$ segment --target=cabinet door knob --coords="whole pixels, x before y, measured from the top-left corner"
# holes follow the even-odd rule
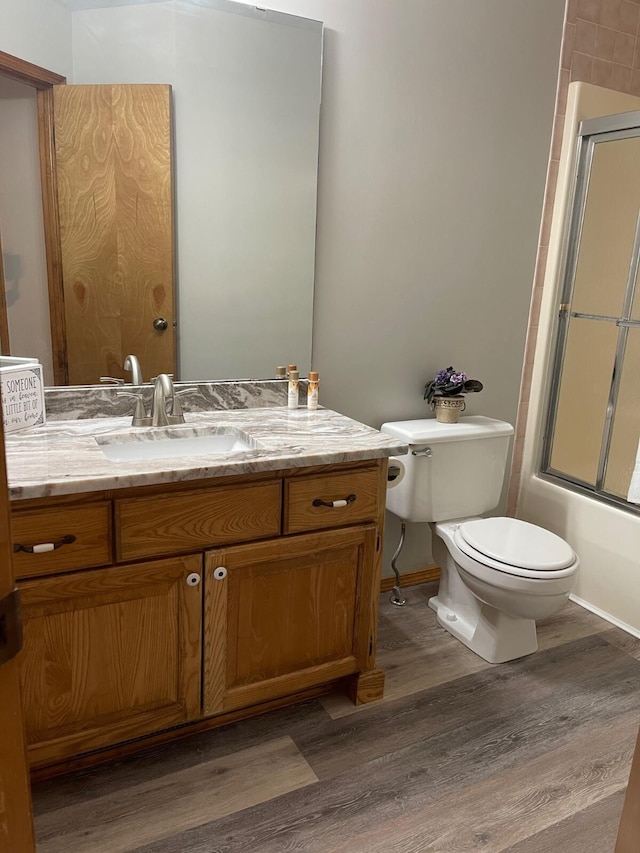
[[[159,317],[153,320],[153,326],[155,330],[160,331],[165,331],[168,327],[168,322],[164,317]]]
[[[197,572],[192,572],[187,576],[186,581],[187,585],[194,587],[200,583],[201,578],[200,574],[196,573]]]
[[[228,573],[226,567],[217,567],[213,573],[213,577],[217,580],[222,580],[227,577]]]

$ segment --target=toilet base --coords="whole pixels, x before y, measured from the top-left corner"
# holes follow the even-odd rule
[[[436,612],[438,624],[471,650],[489,663],[502,663],[534,653],[538,647],[535,621],[511,616],[475,599],[475,607],[464,607],[461,612],[457,613],[443,603],[437,595],[428,600],[428,606]]]

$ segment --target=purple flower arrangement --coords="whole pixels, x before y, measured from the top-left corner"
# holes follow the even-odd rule
[[[482,390],[483,384],[477,380],[469,379],[466,373],[458,370],[450,366],[437,372],[434,378],[425,385],[424,399],[430,404],[434,397],[450,397],[473,392],[478,392]]]

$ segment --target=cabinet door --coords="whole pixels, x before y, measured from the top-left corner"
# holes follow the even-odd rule
[[[32,763],[39,764],[121,741],[187,721],[199,715],[200,701],[201,613],[202,582],[190,586],[186,578],[192,573],[201,577],[202,556],[190,556],[57,576],[20,584],[24,626],[24,648],[21,658],[21,681],[26,714],[28,748]]]
[[[204,713],[211,714],[258,703],[273,697],[286,695],[364,670],[371,642],[369,611],[377,529],[372,525],[297,536],[207,552],[205,560],[204,688]]]

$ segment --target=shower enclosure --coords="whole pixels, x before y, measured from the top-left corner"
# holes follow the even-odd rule
[[[579,127],[577,171],[567,236],[562,287],[558,315],[556,350],[552,371],[541,470],[542,476],[640,514],[640,507],[626,500],[636,459],[640,435],[640,287],[637,283],[640,261],[640,111],[584,121]]]

